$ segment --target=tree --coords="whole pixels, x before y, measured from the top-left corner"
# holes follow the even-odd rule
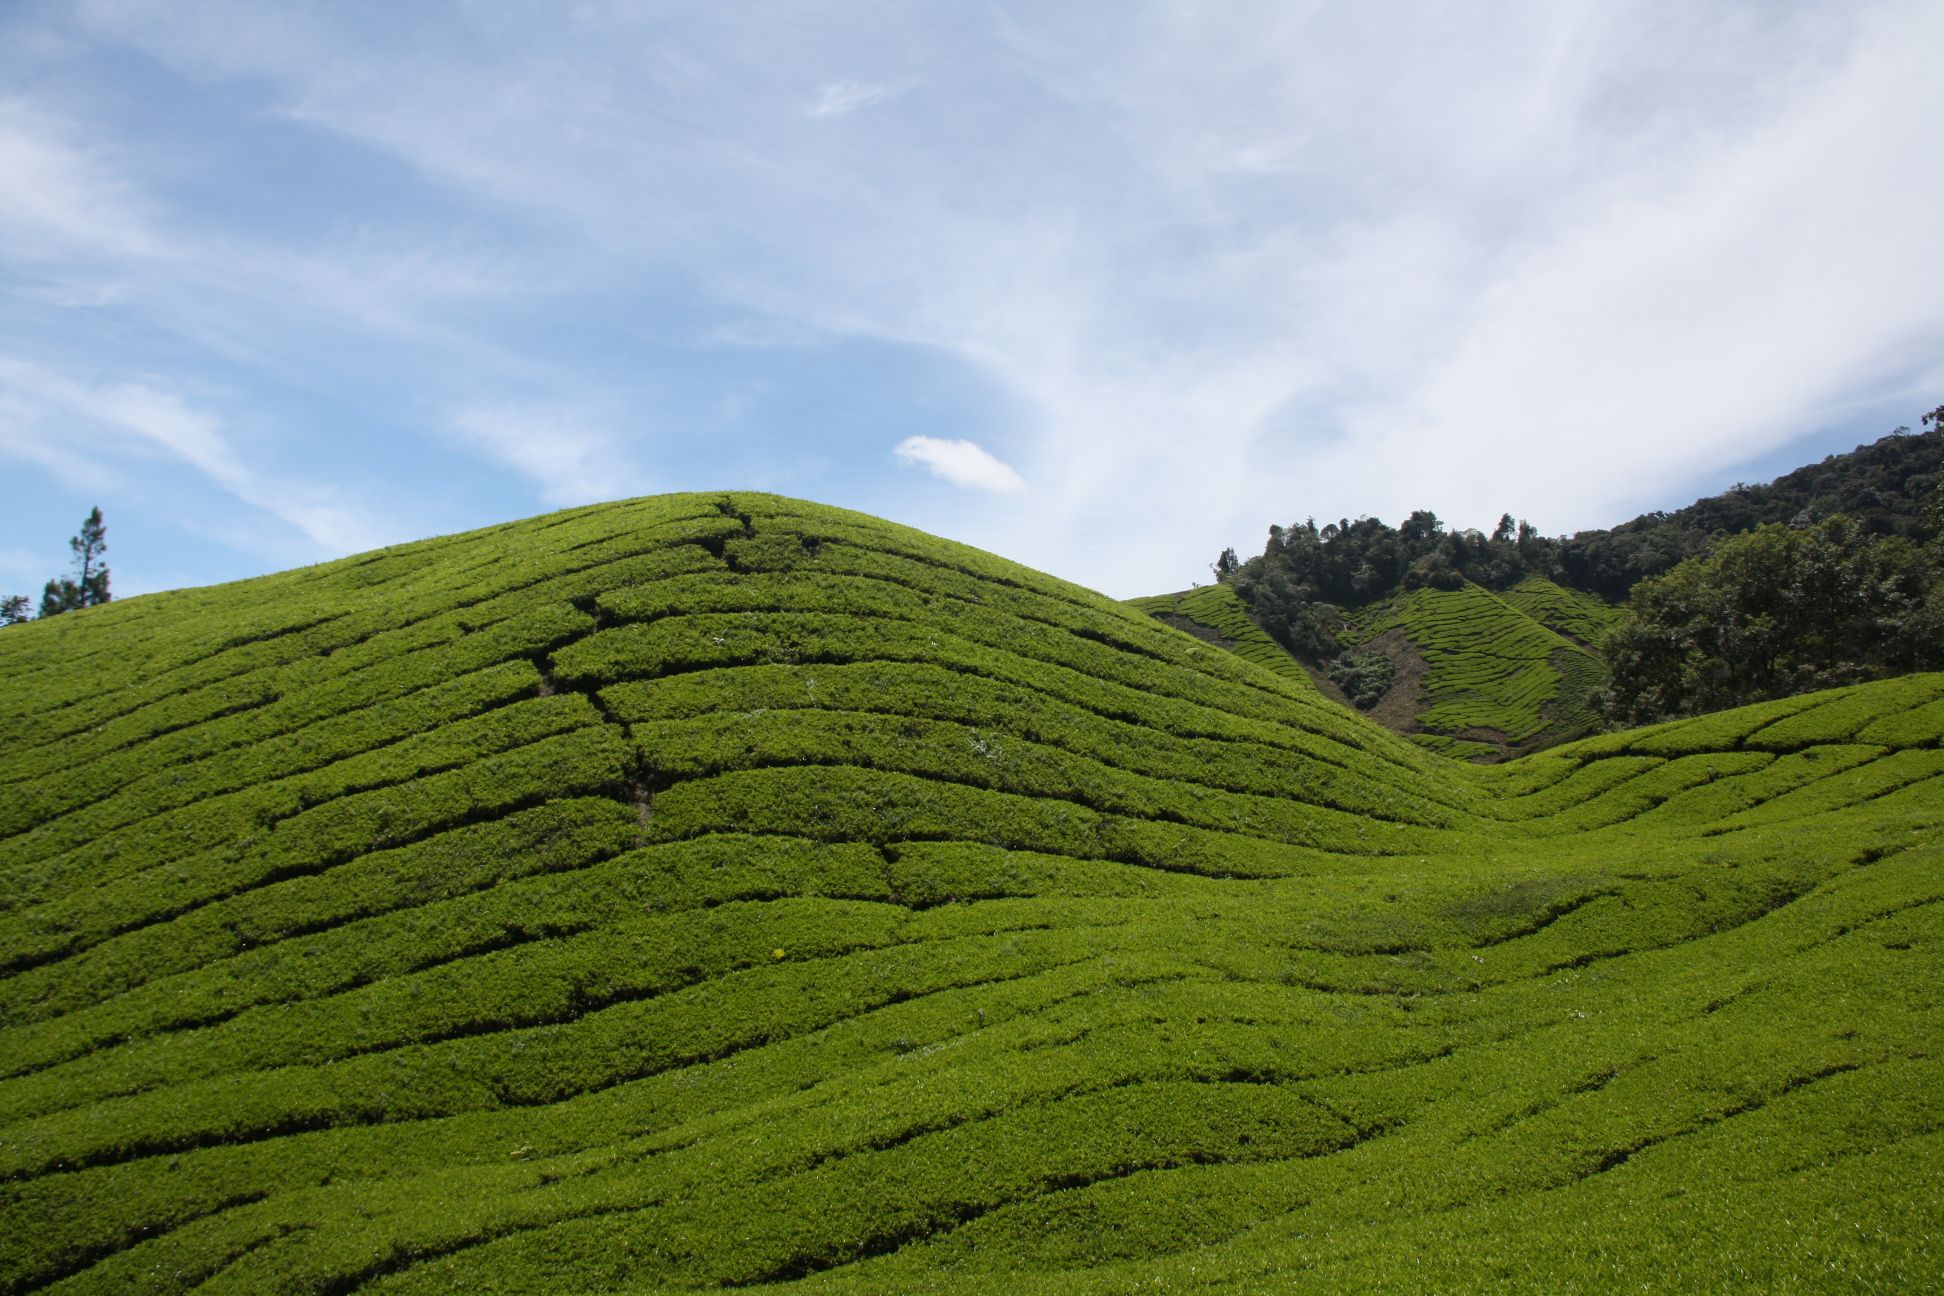
[[[1238,555],[1233,547],[1226,547],[1212,566],[1218,582],[1227,582],[1231,580],[1240,566]]]
[[[1366,711],[1376,704],[1388,690],[1395,677],[1396,666],[1392,658],[1379,650],[1350,653],[1337,658],[1329,667],[1328,677],[1341,688],[1354,706]]]
[[[1722,541],[1710,555],[1684,560],[1664,575],[1643,580],[1631,594],[1628,619],[1603,644],[1614,673],[1605,703],[1609,718],[1627,725],[1696,714],[1941,664],[1935,621],[1940,612],[1929,572],[1918,548],[1899,536],[1872,536],[1857,522],[1840,514],[1799,530],[1774,522]]]
[[[108,568],[103,561],[107,546],[101,510],[95,506],[84,521],[78,534],[69,540],[74,557],[74,575],[47,581],[42,597],[40,616],[46,617],[81,608],[103,604],[110,601]]]
[[[10,595],[0,598],[0,627],[22,623],[30,619],[30,600],[24,595]]]

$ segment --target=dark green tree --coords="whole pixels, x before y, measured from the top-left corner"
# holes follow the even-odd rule
[[[107,545],[101,510],[95,506],[84,521],[78,534],[70,539],[74,565],[73,576],[56,578],[46,582],[39,614],[46,617],[110,601],[109,570],[104,561]]]
[[[1329,666],[1328,677],[1342,689],[1352,704],[1366,711],[1378,702],[1388,690],[1395,677],[1396,666],[1393,660],[1380,650],[1349,653],[1338,658]]]
[[[0,627],[22,623],[30,619],[31,615],[29,599],[24,595],[10,595],[0,598]]]
[[[1605,706],[1610,719],[1629,725],[1691,715],[1936,665],[1944,648],[1929,630],[1931,569],[1918,548],[1901,537],[1872,535],[1858,522],[1840,514],[1802,528],[1768,522],[1750,533],[1725,539],[1707,556],[1684,560],[1665,575],[1644,580],[1632,592],[1628,618],[1603,645],[1614,673]]]

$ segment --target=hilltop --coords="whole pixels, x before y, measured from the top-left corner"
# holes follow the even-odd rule
[[[1645,684],[1639,650],[1679,635],[1677,626],[1648,625],[1615,657],[1605,639],[1629,617],[1629,597],[1679,568],[1685,588],[1645,602],[1657,608],[1722,600],[1725,622],[1767,618],[1837,629],[1840,609],[1877,597],[1854,612],[1840,651],[1815,650],[1797,666],[1795,691],[1936,665],[1934,654],[1913,648],[1931,639],[1944,608],[1919,613],[1930,567],[1944,569],[1944,558],[1918,559],[1916,545],[1935,539],[1944,507],[1944,406],[1924,416],[1925,433],[1903,430],[1762,485],[1742,485],[1674,512],[1652,512],[1616,527],[1553,538],[1506,514],[1491,533],[1450,529],[1430,510],[1415,511],[1395,528],[1373,518],[1271,527],[1263,553],[1244,562],[1225,550],[1214,569],[1232,595],[1191,591],[1133,600],[1132,605],[1217,642],[1235,642],[1236,617],[1245,617],[1328,694],[1433,750],[1487,761],[1527,753],[1594,732],[1605,718],[1654,719],[1720,708],[1723,689]],[[1800,560],[1845,590],[1833,607],[1769,607],[1761,589],[1712,591],[1696,568],[1760,527],[1812,532],[1815,551]],[[1736,564],[1768,567],[1755,586],[1795,583],[1775,560],[1790,546],[1758,538]],[[1694,652],[1731,658],[1690,668],[1705,677],[1736,675],[1735,652],[1705,645]],[[1730,698],[1730,705],[1791,691],[1773,688]]]
[[[893,1292],[1919,1290],[1944,1282],[1934,1223],[1944,1164],[1938,965],[1944,853],[1944,674],[1914,675],[1578,742],[1488,768],[1447,760],[1332,702],[1225,611],[1239,654],[1108,599],[977,551],[855,513],[744,492],[660,497],[574,510],[255,580],[92,607],[0,633],[0,1290],[177,1292],[698,1291]],[[1568,644],[1574,612],[1537,587],[1505,607]]]

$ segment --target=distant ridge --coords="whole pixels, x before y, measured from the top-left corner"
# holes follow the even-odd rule
[[[82,1292],[667,1292],[762,1287],[808,1292],[1927,1290],[1944,1280],[1934,1215],[1944,1173],[1938,960],[1944,940],[1944,674],[1916,675],[1571,744],[1488,768],[1448,760],[1330,701],[1234,624],[1241,655],[1096,594],[902,526],[795,500],[737,492],[666,496],[574,510],[230,585],[135,598],[0,632],[0,1290]],[[1539,633],[1555,599],[1495,599]]]
[[[1215,565],[1228,596],[1192,591],[1133,600],[1132,605],[1181,627],[1237,643],[1241,617],[1341,702],[1353,701],[1330,678],[1365,678],[1356,702],[1382,723],[1433,750],[1477,760],[1505,759],[1583,736],[1603,723],[1595,701],[1613,680],[1611,663],[1623,667],[1615,692],[1626,692],[1625,651],[1605,652],[1604,639],[1628,614],[1622,605],[1636,586],[1763,524],[1805,529],[1841,513],[1872,535],[1927,542],[1944,507],[1944,406],[1921,420],[1930,430],[1912,436],[1907,428],[1761,485],[1741,485],[1677,511],[1648,513],[1614,528],[1548,538],[1506,513],[1490,536],[1474,530],[1449,531],[1433,512],[1416,511],[1395,528],[1373,518],[1271,527],[1263,554],[1241,562],[1231,549]],[[1812,683],[1834,684],[1934,663],[1914,653],[1908,660],[1822,663]],[[1927,622],[1906,630],[1891,605],[1876,602],[1858,613],[1859,627],[1897,626],[1916,645],[1932,638]],[[1625,698],[1603,715],[1634,715],[1635,706]],[[1529,621],[1569,642],[1546,645]],[[1699,708],[1645,708],[1650,717]],[[1884,582],[1860,577],[1849,584],[1882,589]]]

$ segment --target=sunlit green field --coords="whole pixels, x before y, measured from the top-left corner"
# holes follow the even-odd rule
[[[1591,650],[1623,614],[1592,596],[1535,577],[1497,595],[1471,583],[1453,591],[1424,587],[1354,610],[1341,630],[1345,650],[1365,649],[1399,637],[1422,663],[1421,682],[1413,683],[1405,671],[1393,688],[1416,692],[1409,739],[1426,750],[1461,759],[1491,760],[1568,741],[1598,727],[1588,696],[1609,681],[1607,665]],[[1219,635],[1233,653],[1297,682],[1308,677],[1297,660],[1255,623],[1231,585],[1217,584],[1178,593],[1129,600],[1128,606],[1164,620],[1186,621]]]
[[[1608,669],[1596,656],[1551,628],[1546,618],[1561,611],[1580,612],[1579,602],[1530,597],[1549,582],[1529,581],[1501,596],[1469,583],[1456,590],[1418,589],[1368,611],[1358,620],[1357,633],[1366,642],[1393,630],[1406,638],[1425,661],[1424,707],[1417,716],[1422,731],[1413,736],[1423,746],[1453,756],[1501,755],[1510,750],[1548,746],[1591,730],[1597,721],[1587,702],[1589,692],[1607,682]]]
[[[1944,995],[1944,675],[1915,676],[1571,744],[1490,768],[1449,761],[1320,697],[1299,672],[1271,670],[1107,599],[969,549],[842,510],[746,493],[663,497],[578,510],[228,586],[143,597],[0,632],[0,1288],[76,1292],[670,1292],[757,1286],[786,1292],[1923,1291],[1944,1285]]]
[[[1542,577],[1532,575],[1497,596],[1557,633],[1582,645],[1595,646],[1626,616],[1624,608],[1613,606],[1586,592],[1563,587]]]

